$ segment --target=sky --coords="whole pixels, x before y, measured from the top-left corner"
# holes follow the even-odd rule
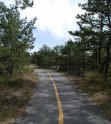
[[[78,27],[76,23],[77,22],[76,15],[84,13],[82,9],[79,7],[78,6],[78,2],[84,3],[84,0],[47,0],[34,0],[34,6],[31,8],[26,8],[26,9],[21,11],[21,17],[23,18],[27,16],[28,20],[30,20],[35,17],[37,17],[37,20],[35,26],[37,27],[33,32],[36,39],[34,45],[34,49],[30,52],[38,51],[44,44],[49,46],[50,47],[56,46],[57,45],[61,45],[63,44],[70,39],[74,39],[68,33],[68,31],[73,31],[78,30]],[[14,0],[0,0],[6,3],[8,5],[14,3]]]

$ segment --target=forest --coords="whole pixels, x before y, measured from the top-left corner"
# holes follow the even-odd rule
[[[73,72],[78,74],[79,75],[84,75],[86,71],[93,71],[101,75],[102,78],[107,81],[110,80],[111,76],[111,17],[110,19],[111,13],[111,2],[108,0],[103,0],[99,1],[93,0],[89,0],[85,3],[83,4],[79,4],[79,5],[85,12],[84,14],[80,15],[79,14],[75,17],[78,19],[77,25],[78,23],[79,30],[72,31],[68,31],[68,33],[74,37],[74,40],[70,39],[66,41],[65,45],[56,46],[52,48],[51,48],[46,45],[45,45],[38,51],[31,54],[26,50],[31,49],[32,49],[35,39],[33,35],[34,23],[35,25],[36,18],[32,19],[29,23],[27,20],[27,18],[23,19],[20,18],[20,14],[19,9],[24,9],[27,7],[31,7],[33,3],[28,4],[28,2],[24,0],[24,2],[16,1],[16,4],[14,6],[8,7],[2,2],[0,2],[0,58],[0,74],[1,76],[6,78],[8,77],[12,78],[17,75],[23,67],[31,62],[39,66],[41,66],[47,68],[52,66],[57,68],[60,70]]]
[[[27,18],[22,19],[19,11],[20,9],[23,10],[28,7],[30,7],[32,6],[32,2],[25,0],[23,2],[21,1],[16,0],[16,1],[15,5],[10,5],[12,6],[8,7],[2,2],[0,2],[0,78],[2,83],[2,79],[6,79],[7,80],[12,79],[17,77],[17,76],[25,65],[29,63],[29,61],[30,53],[26,50],[34,48],[33,47],[33,44],[35,40],[34,36],[33,35],[34,25],[36,21],[36,18],[32,19],[28,23]]]
[[[73,72],[75,74],[85,76],[85,72],[93,73],[98,76],[95,78],[101,77],[106,83],[107,81],[107,85],[111,85],[110,80],[111,82],[111,17],[110,19],[111,13],[111,2],[108,0],[99,0],[101,1],[93,0],[88,0],[87,2],[83,4],[79,4],[79,6],[86,12],[83,14],[79,14],[75,17],[78,19],[77,25],[78,23],[79,30],[72,31],[68,31],[68,33],[74,37],[74,40],[70,39],[66,41],[65,45],[56,46],[52,48],[51,48],[46,45],[43,46],[38,52],[34,52],[32,55],[32,62],[41,67],[43,67],[47,68],[52,67],[57,69],[63,71]]]
[[[55,71],[62,72],[69,75],[73,75],[73,78],[83,79],[81,85],[84,91],[90,93],[87,95],[94,97],[93,101],[97,103],[98,106],[102,108],[111,120],[111,58],[111,0],[88,0],[82,4],[80,3],[78,4],[81,9],[84,10],[84,14],[77,14],[77,20],[78,30],[66,31],[74,38],[67,41],[66,40],[64,45],[58,45],[53,47],[50,47],[45,44],[37,51],[31,53],[28,51],[34,48],[35,38],[33,32],[36,27],[35,26],[36,21],[36,17],[29,21],[28,21],[27,17],[22,19],[20,11],[24,11],[28,7],[32,7],[34,3],[29,0],[15,0],[15,4],[8,6],[3,2],[0,1],[0,122],[5,120],[8,118],[16,117],[19,109],[20,111],[22,107],[25,106],[31,97],[32,93],[32,90],[36,85],[38,78],[38,74],[34,72],[34,69],[52,69]],[[34,65],[34,68],[31,66]]]

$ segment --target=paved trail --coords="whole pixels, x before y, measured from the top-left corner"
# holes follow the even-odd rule
[[[32,98],[32,99],[27,106],[27,110],[28,114],[25,118],[17,119],[15,123],[13,124],[109,124],[111,123],[107,121],[103,115],[103,113],[92,103],[88,100],[87,95],[84,94],[75,87],[73,87],[71,83],[59,73],[56,73],[50,70],[45,70],[40,69],[36,70],[39,72],[39,83],[38,81],[37,86],[34,90],[34,95]]]

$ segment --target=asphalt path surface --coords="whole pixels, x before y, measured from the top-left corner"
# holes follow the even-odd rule
[[[39,75],[39,80],[37,83],[37,87],[35,87],[33,92],[34,94],[31,99],[26,108],[27,113],[28,113],[26,117],[17,119],[16,120],[14,124],[110,124],[111,122],[108,121],[100,109],[97,108],[95,104],[90,101],[87,96],[87,95],[80,91],[77,87],[73,86],[71,82],[59,73],[49,70],[39,69],[35,71],[37,71]]]

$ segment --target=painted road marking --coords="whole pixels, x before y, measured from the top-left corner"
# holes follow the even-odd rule
[[[47,72],[53,84],[56,96],[58,106],[59,116],[59,124],[64,124],[64,116],[62,106],[59,95],[56,85],[56,84],[53,79],[50,73],[48,72]]]

